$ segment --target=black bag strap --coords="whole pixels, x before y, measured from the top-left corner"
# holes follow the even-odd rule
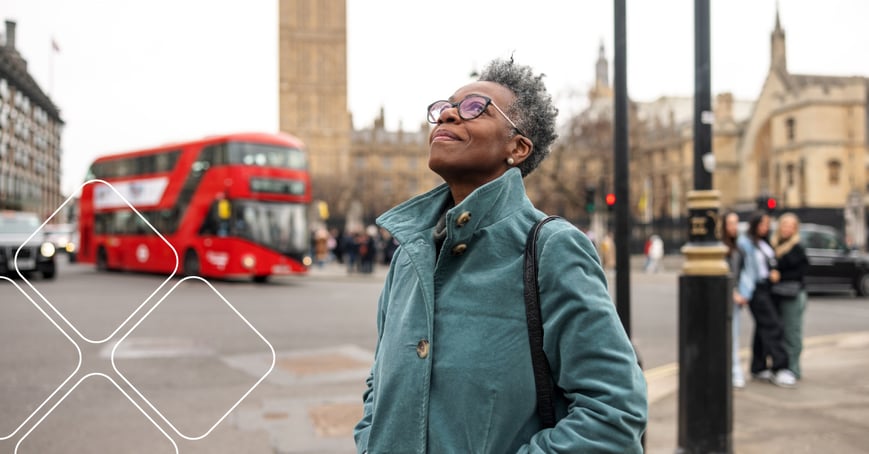
[[[541,310],[539,300],[539,293],[537,276],[536,245],[539,232],[544,224],[560,217],[558,216],[547,216],[536,223],[529,232],[525,248],[523,281],[527,323],[537,396],[538,413],[542,421],[544,428],[554,427],[556,421],[553,396],[554,392],[551,371],[543,347],[543,334]]]

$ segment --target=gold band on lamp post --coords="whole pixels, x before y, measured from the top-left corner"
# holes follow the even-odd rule
[[[719,214],[720,204],[720,192],[716,190],[695,190],[689,192],[687,196],[689,231],[689,241],[681,250],[685,258],[682,270],[685,275],[703,275],[710,276],[727,275],[729,270],[725,257],[728,248],[721,242],[722,226],[722,220]]]

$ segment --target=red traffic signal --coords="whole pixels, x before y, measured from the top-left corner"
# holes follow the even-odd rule
[[[614,208],[616,201],[616,197],[614,193],[607,193],[605,197],[605,202],[607,206],[608,211],[612,211]]]
[[[773,197],[762,195],[757,198],[757,210],[763,210],[770,214],[774,212],[777,206],[777,200]]]

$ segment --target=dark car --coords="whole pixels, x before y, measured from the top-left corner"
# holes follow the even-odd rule
[[[822,225],[805,223],[800,226],[800,241],[805,249],[809,262],[809,267],[805,276],[805,282],[808,292],[854,291],[861,296],[869,296],[869,255],[860,252],[846,244],[838,230],[832,227]]]
[[[44,278],[51,279],[56,276],[55,247],[50,241],[45,241],[43,232],[33,235],[42,224],[35,213],[12,211],[0,211],[0,274],[16,274],[16,267],[21,273],[28,274],[34,271],[39,271]]]

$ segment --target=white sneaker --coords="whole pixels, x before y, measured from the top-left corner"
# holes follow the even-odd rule
[[[775,375],[772,381],[775,385],[786,388],[795,388],[797,385],[797,381],[794,373],[787,369],[781,369],[775,373]]]
[[[764,370],[757,373],[752,373],[752,377],[754,380],[772,382],[774,378],[774,373],[770,370]]]
[[[744,378],[740,377],[733,377],[732,380],[732,385],[734,389],[741,389],[745,388],[746,384]]]

